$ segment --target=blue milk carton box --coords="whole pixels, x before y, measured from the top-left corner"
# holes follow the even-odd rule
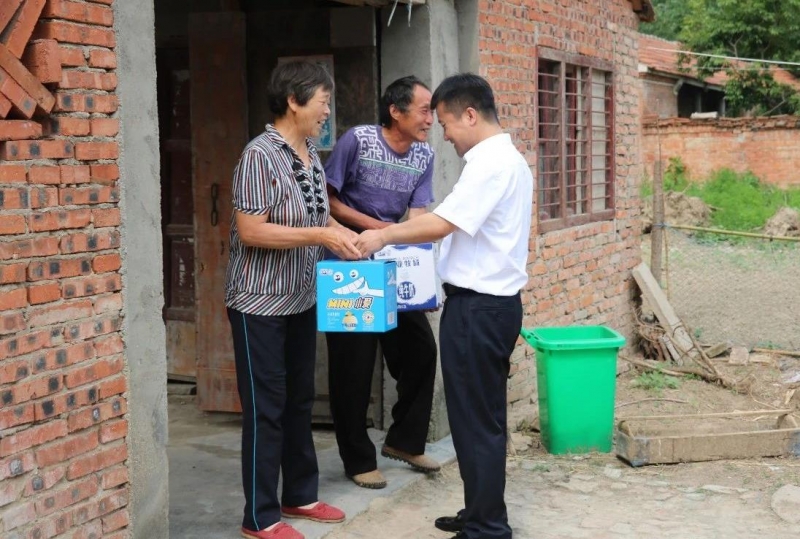
[[[397,268],[395,262],[387,260],[373,261],[357,261],[323,260],[317,264],[317,314],[318,330],[322,332],[385,332],[397,327]]]
[[[375,260],[394,260],[397,265],[397,295],[398,311],[425,310],[438,308],[442,304],[441,288],[436,271],[437,244],[430,243],[389,245],[374,254]]]

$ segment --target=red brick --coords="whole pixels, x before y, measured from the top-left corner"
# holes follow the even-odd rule
[[[58,189],[54,187],[50,188],[35,187],[30,190],[30,201],[32,209],[51,208],[56,206],[59,204],[58,197]],[[56,238],[48,238],[52,240]]]
[[[90,234],[82,233],[64,236],[61,240],[61,249],[62,253],[67,254],[82,252],[97,251],[118,248],[120,243],[119,232],[115,231],[107,231],[105,232],[99,232]]]
[[[124,367],[124,362],[121,356],[117,356],[99,359],[93,363],[81,366],[67,373],[64,377],[65,384],[67,388],[72,389],[79,386],[94,382],[101,379],[110,377],[122,371]]]
[[[59,93],[56,98],[56,103],[54,111],[65,112],[93,112],[110,114],[116,112],[118,105],[118,101],[116,95],[89,94],[80,93]]]
[[[42,445],[46,443],[65,436],[68,434],[67,421],[63,420],[57,420],[41,425],[33,426],[6,437],[0,440],[0,454],[5,456],[15,454],[23,451],[32,447]]]
[[[54,370],[59,370],[72,365],[91,359],[95,356],[94,348],[90,342],[84,342],[69,346],[45,351],[47,352],[40,353],[32,363],[33,373],[37,374]]]
[[[16,480],[9,480],[0,482],[0,508],[8,505],[20,499],[22,495],[25,485],[24,480],[18,479]]]
[[[35,100],[38,107],[43,113],[48,113],[52,110],[55,100],[52,94],[42,84],[6,47],[0,44],[0,66],[21,88]]]
[[[96,273],[102,273],[119,270],[121,266],[121,259],[119,254],[111,254],[109,255],[102,255],[95,257],[92,263],[92,267]]]
[[[40,138],[42,135],[42,128],[41,124],[35,122],[23,120],[0,120],[0,141],[24,140]]]
[[[28,321],[32,327],[39,327],[90,317],[93,313],[92,306],[92,302],[87,300],[76,300],[53,306],[44,306],[30,309],[27,316]]]
[[[129,516],[127,508],[107,516],[102,519],[103,533],[106,534],[125,527],[130,523]]]
[[[13,105],[9,99],[0,91],[0,117],[3,118],[7,117],[10,112],[11,112]]]
[[[26,502],[28,503],[19,504],[12,506],[4,511],[3,520],[4,528],[7,533],[19,527],[34,521],[37,517],[34,502]]]
[[[128,469],[122,465],[118,467],[112,468],[104,472],[101,477],[101,487],[107,490],[128,483],[129,477]],[[121,419],[120,422],[124,422],[126,426],[125,429],[127,432],[127,421]]]
[[[81,3],[65,0],[49,0],[42,14],[42,18],[62,19],[91,24],[95,24],[103,26],[112,26],[114,20],[112,11],[109,7],[95,5],[87,3]]]
[[[0,67],[0,94],[4,95],[12,104],[14,109],[20,114],[26,118],[30,119],[36,111],[36,103],[32,96],[15,80],[13,79],[7,71]]]
[[[72,526],[72,516],[68,512],[37,519],[35,525],[27,531],[27,537],[30,539],[49,538],[57,536],[63,536]]]
[[[96,118],[91,120],[91,135],[97,137],[115,137],[119,132],[119,120],[107,118]]]
[[[30,205],[29,202],[28,191],[23,188],[0,188],[0,210],[9,210],[28,209]]]
[[[43,83],[56,83],[60,81],[62,77],[62,70],[60,50],[57,40],[39,40],[29,44],[26,48],[21,61],[39,81]]]
[[[77,143],[75,147],[75,155],[77,159],[85,161],[109,159],[116,159],[119,155],[119,145],[115,142],[84,142],[82,143]]]
[[[60,46],[60,59],[62,66],[75,67],[81,67],[87,65],[83,49],[66,46]]]
[[[104,47],[113,48],[116,44],[113,30],[104,28],[62,21],[53,21],[43,20],[37,26],[33,36],[37,39],[55,39],[60,43],[68,43],[84,45],[95,45]]]
[[[123,394],[127,389],[127,381],[126,376],[123,375],[101,382],[98,387],[100,398],[103,399],[113,396]]]
[[[94,386],[81,388],[67,393],[60,393],[34,403],[34,413],[35,421],[40,422],[45,421],[69,412],[96,403],[98,398],[98,388]]]
[[[70,481],[107,468],[123,462],[127,459],[127,445],[121,444],[92,454],[74,459],[69,465],[67,471],[67,479]],[[97,482],[92,477],[92,481]]]
[[[90,171],[90,167],[87,165],[61,165],[61,183],[69,185],[72,184],[80,184],[87,183],[91,180]]]
[[[41,468],[68,461],[76,455],[87,453],[91,451],[99,446],[99,435],[98,431],[88,431],[88,432],[76,435],[72,435],[64,440],[54,442],[48,446],[39,448],[35,450],[36,463]]]
[[[79,205],[100,204],[115,203],[119,201],[119,196],[118,189],[110,187],[85,187],[81,188],[62,188],[60,191],[60,203],[63,205]]]
[[[18,288],[14,289],[0,289],[0,311],[4,311],[14,309],[18,309],[27,306],[28,303],[26,290],[23,288]]]
[[[36,159],[66,159],[74,157],[74,147],[71,142],[64,140],[53,140],[49,141],[33,141],[5,142],[0,153],[0,159],[12,161]]]
[[[62,278],[74,277],[80,275],[90,275],[92,270],[91,264],[88,258],[52,258],[43,262],[34,262],[29,265],[28,270],[28,280],[33,281],[48,280]]]
[[[89,64],[91,67],[107,69],[116,69],[117,65],[116,55],[113,51],[105,49],[91,49],[89,57]]]
[[[108,539],[107,535],[103,534],[102,529],[102,520],[98,518],[98,520],[90,522],[81,527],[70,530],[70,539],[93,539],[102,537],[104,539]]]
[[[49,211],[33,212],[29,217],[29,225],[32,232],[50,231],[67,229],[84,228],[91,222],[91,210],[87,209],[73,209],[69,210]]]
[[[12,387],[7,389],[0,390],[0,395],[3,401],[7,401],[16,404],[22,404],[35,399],[46,397],[62,389],[62,376],[51,374],[50,375],[33,378],[28,378],[19,382]]]
[[[26,181],[26,170],[24,166],[18,165],[0,165],[0,184],[22,183]]]
[[[0,363],[0,385],[17,382],[27,377],[30,373],[30,359],[22,359],[14,361],[7,360]]]
[[[104,424],[110,419],[124,415],[127,411],[127,402],[123,399],[117,399],[112,402],[105,402],[71,413],[68,419],[69,432],[85,429],[98,424]]]
[[[100,427],[100,441],[104,444],[127,436],[128,430],[128,422],[124,419],[114,421],[106,422]]]
[[[36,511],[39,516],[49,515],[94,496],[99,490],[99,485],[95,478],[88,478],[79,482],[71,483],[66,487],[54,492],[52,491],[43,497],[39,498],[36,502]],[[69,480],[69,469],[68,467],[67,477]]]
[[[27,264],[2,264],[0,267],[0,285],[5,284],[11,284],[23,282],[26,280],[26,274]]]
[[[124,507],[128,504],[128,495],[126,487],[116,490],[112,493],[98,500],[87,503],[74,509],[73,514],[73,520],[76,525],[90,521]],[[97,537],[102,536],[99,533]]]
[[[27,328],[25,319],[20,311],[15,313],[5,314],[0,314],[0,335],[15,333],[23,330]]]
[[[115,183],[119,178],[119,169],[117,164],[99,164],[97,165],[91,165],[91,180],[100,183]]]
[[[4,29],[11,20],[15,14],[22,1],[23,0],[5,0],[0,6],[0,29]]]
[[[84,340],[93,337],[108,334],[119,330],[121,326],[121,320],[118,316],[106,319],[75,324],[66,328],[64,337],[67,342],[72,342],[80,340]]]
[[[121,221],[120,210],[117,208],[111,208],[107,209],[92,209],[92,221],[95,227],[108,227],[120,225]]]
[[[0,235],[9,235],[22,234],[26,233],[27,229],[24,216],[19,214],[15,215],[0,215]]]
[[[110,274],[112,275],[92,276],[66,280],[62,281],[64,298],[70,298],[90,296],[111,292],[115,292],[121,290],[121,276],[118,274]]]
[[[24,454],[14,456],[0,460],[0,482],[10,477],[18,477],[34,469],[36,465],[35,459],[32,451]]]
[[[12,408],[7,406],[0,408],[0,430],[7,429],[17,426],[33,422],[35,418],[34,405],[29,403],[18,406]]]
[[[72,136],[86,136],[90,134],[91,124],[89,119],[66,117],[67,116],[51,117],[49,128],[51,133],[55,135]]]
[[[23,335],[14,335],[10,337],[0,338],[0,360],[11,357],[15,357],[31,353],[41,349],[50,347],[52,343],[51,329],[34,331]]]
[[[48,303],[61,299],[61,286],[57,283],[51,283],[38,286],[32,286],[28,288],[28,301],[33,305]]]
[[[60,183],[61,175],[59,167],[53,166],[32,166],[28,174],[28,179],[29,183],[38,184],[56,184]]]
[[[48,468],[46,471],[39,470],[32,478],[26,478],[25,496],[29,497],[39,492],[48,490],[60,482],[66,476],[66,466],[57,466]]]
[[[4,31],[4,40],[9,51],[17,58],[21,57],[30,38],[44,6],[46,0],[26,0],[16,15],[14,19]]]
[[[110,91],[115,89],[117,85],[117,78],[115,74],[102,72],[88,71],[64,70],[62,76],[59,87],[63,89],[89,89]]]
[[[122,297],[121,293],[117,293],[95,299],[94,310],[96,314],[101,315],[99,314],[113,313],[121,311],[123,306]]]

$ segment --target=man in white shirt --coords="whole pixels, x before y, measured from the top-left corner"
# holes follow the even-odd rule
[[[521,291],[528,279],[526,269],[532,210],[533,180],[530,168],[499,124],[492,89],[484,79],[472,74],[459,74],[446,78],[433,94],[432,103],[447,140],[467,163],[452,192],[434,211],[379,230],[368,230],[361,234],[355,244],[365,257],[389,244],[429,242],[444,238],[438,269],[447,296],[440,323],[440,348],[448,416],[465,491],[465,508],[456,515],[438,518],[435,525],[442,530],[458,532],[453,539],[512,539],[504,498],[505,481],[507,380],[510,360],[522,323]]]

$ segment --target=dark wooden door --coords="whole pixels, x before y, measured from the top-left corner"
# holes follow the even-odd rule
[[[193,382],[196,376],[194,211],[191,152],[189,56],[186,47],[174,48],[158,48],[157,55],[158,92],[161,168],[163,253],[165,302],[164,313],[167,338],[167,362],[169,378]]]
[[[245,16],[241,12],[192,13],[189,23],[189,41],[191,104],[191,142],[194,177],[195,241],[196,265],[197,388],[198,407],[210,411],[240,411],[236,382],[231,334],[224,303],[225,272],[229,253],[229,235],[232,210],[231,193],[232,174],[242,150],[248,140],[247,115]]]

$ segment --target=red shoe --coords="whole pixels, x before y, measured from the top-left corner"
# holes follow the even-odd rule
[[[283,516],[290,518],[305,519],[323,523],[337,523],[345,520],[345,513],[339,509],[327,504],[323,502],[318,502],[313,508],[307,509],[296,507],[290,507],[282,506],[281,511]]]
[[[305,539],[301,533],[291,526],[280,521],[275,527],[269,530],[252,531],[242,527],[241,532],[242,537],[246,539]]]

